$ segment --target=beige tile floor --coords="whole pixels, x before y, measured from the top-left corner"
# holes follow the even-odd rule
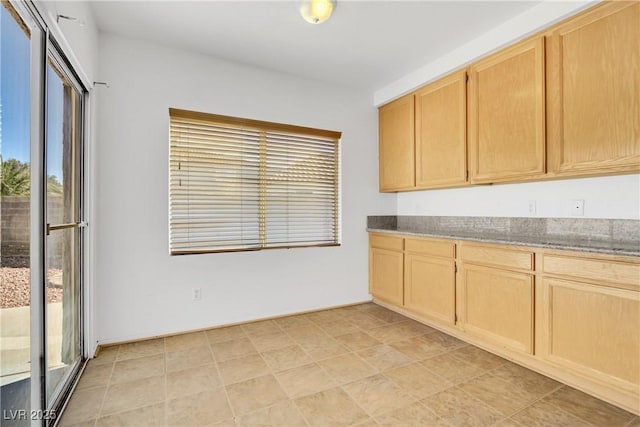
[[[566,426],[640,427],[640,418],[634,415],[369,302],[361,305],[103,348],[97,358],[90,361],[63,415],[61,426],[350,426]]]

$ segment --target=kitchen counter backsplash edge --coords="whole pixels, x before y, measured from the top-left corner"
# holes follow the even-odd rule
[[[367,216],[367,231],[393,233],[429,237],[468,240],[491,243],[500,243],[536,247],[636,256],[640,256],[640,221],[621,219],[545,218],[474,217],[416,216]]]

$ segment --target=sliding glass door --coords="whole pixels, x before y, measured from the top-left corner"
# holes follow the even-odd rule
[[[45,142],[46,186],[46,222],[45,259],[46,273],[45,284],[47,297],[45,313],[46,373],[46,400],[48,409],[53,409],[57,400],[63,394],[70,379],[82,360],[81,323],[81,301],[80,296],[82,256],[81,233],[81,190],[82,92],[55,53],[50,52],[46,70],[46,138]]]
[[[5,426],[52,425],[84,362],[82,306],[84,233],[83,210],[83,151],[86,90],[49,33],[35,3],[3,1],[0,6],[0,134],[1,188],[0,279],[0,425]]]

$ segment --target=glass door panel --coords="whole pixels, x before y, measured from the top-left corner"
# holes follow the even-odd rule
[[[78,228],[67,228],[51,231],[47,239],[47,295],[46,317],[47,373],[46,383],[47,389],[47,403],[52,402],[64,386],[66,379],[72,372],[81,355],[81,350],[79,342],[79,297],[78,280],[79,266],[77,261],[79,249]]]
[[[27,411],[30,407],[31,379],[31,288],[30,249],[31,175],[30,171],[31,157],[30,147],[31,133],[31,120],[30,59],[31,45],[30,34],[24,22],[10,4],[3,1],[0,7],[0,159],[1,165],[0,182],[1,186],[0,201],[1,208],[0,255],[0,406],[1,424],[6,427],[30,424],[18,411]]]
[[[47,68],[47,105],[45,153],[46,159],[46,211],[47,233],[45,245],[46,253],[46,272],[45,289],[47,297],[45,326],[46,336],[46,400],[48,409],[53,408],[80,363],[82,356],[80,328],[80,287],[81,249],[79,221],[80,217],[80,175],[81,95],[61,70],[54,58],[50,58]]]

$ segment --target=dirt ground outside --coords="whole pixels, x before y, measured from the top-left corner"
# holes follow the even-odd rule
[[[28,260],[23,257],[2,257],[0,264],[0,304],[0,308],[6,308],[30,306],[30,270],[28,266]],[[50,269],[47,273],[48,278],[47,293],[47,303],[60,302],[63,296],[62,287],[62,271],[59,269]]]

